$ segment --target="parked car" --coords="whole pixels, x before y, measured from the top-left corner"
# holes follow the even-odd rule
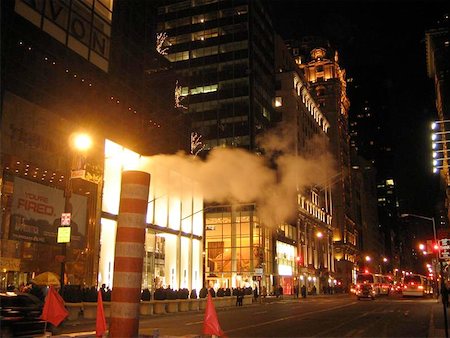
[[[0,293],[1,325],[2,337],[15,337],[36,335],[40,335],[44,334],[45,326],[45,321],[38,319],[41,315],[43,307],[43,303],[39,298],[27,293],[5,292],[7,293]]]

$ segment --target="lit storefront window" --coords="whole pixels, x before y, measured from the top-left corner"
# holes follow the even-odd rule
[[[104,214],[113,218],[119,213],[121,176],[123,170],[138,170],[150,173],[151,177],[148,201],[147,222],[142,288],[154,288],[162,286],[175,289],[184,288],[201,290],[202,284],[202,259],[203,213],[203,198],[197,187],[197,183],[186,177],[182,177],[174,168],[163,167],[154,158],[142,156],[106,139],[105,144],[105,152],[104,185],[102,207]],[[106,217],[102,219],[100,260],[99,269],[99,284],[106,284],[112,287],[114,259],[115,237],[117,226],[115,221]]]
[[[211,287],[244,287],[253,286],[255,276],[260,277],[262,285],[269,287],[270,283],[270,275],[272,271],[272,256],[270,231],[261,228],[253,206],[241,205],[236,207],[227,206],[216,208],[221,210],[206,213],[205,219],[206,225],[206,244],[205,251],[206,265],[205,278]]]
[[[296,255],[295,254],[296,250],[294,246],[278,241],[276,243],[276,247],[278,267],[278,274],[281,276],[292,276],[294,272],[295,260]]]

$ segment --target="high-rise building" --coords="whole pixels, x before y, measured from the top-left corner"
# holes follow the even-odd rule
[[[322,291],[335,286],[334,252],[333,246],[332,211],[332,193],[326,177],[320,184],[304,186],[299,184],[304,177],[299,178],[297,196],[297,216],[293,224],[283,224],[279,227],[276,238],[278,261],[285,261],[283,249],[291,248],[295,255],[294,267],[291,272],[279,269],[280,284],[285,289],[289,290],[292,285],[299,287],[306,286],[307,290],[311,290],[313,286]],[[320,159],[321,153],[328,151],[329,145],[328,133],[330,128],[329,122],[310,93],[308,84],[303,73],[295,62],[285,43],[280,37],[276,35],[275,42],[275,65],[277,85],[276,90],[275,107],[280,114],[281,120],[277,125],[277,129],[287,146],[283,151],[296,157]],[[288,237],[292,236],[290,243]]]
[[[181,0],[164,0],[159,2],[157,27],[159,51],[169,60],[178,77],[177,109],[190,117],[192,134],[197,136],[197,148],[193,151],[200,156],[206,156],[210,150],[216,147],[238,147],[257,153],[262,153],[257,144],[257,136],[268,129],[276,118],[273,107],[275,93],[273,29],[265,1]],[[261,220],[254,201],[242,201],[242,204],[224,205],[208,205],[205,209],[205,282],[210,286],[219,287],[254,286],[252,280],[258,279],[259,289],[263,287],[270,292],[273,281],[269,279],[274,272],[274,251],[272,229],[266,227]]]
[[[442,180],[441,188],[442,200],[444,200],[443,206],[447,215],[447,225],[450,218],[450,192],[448,187],[450,183],[449,160],[449,140],[448,135],[450,132],[450,89],[449,81],[450,75],[450,24],[449,13],[446,13],[433,27],[425,32],[427,64],[427,69],[428,77],[432,79],[434,83],[435,93],[435,100],[437,113],[436,124],[433,129],[435,134],[436,139],[433,139],[432,159],[435,172],[440,172]]]
[[[65,2],[16,0],[2,2],[1,135],[1,202],[0,289],[5,289],[8,282],[17,286],[30,280],[39,272],[50,271],[60,274],[70,284],[95,285],[99,282],[112,286],[114,261],[115,235],[118,221],[121,171],[127,167],[136,170],[136,164],[148,155],[171,152],[181,149],[189,151],[189,132],[180,127],[185,124],[174,108],[175,77],[172,82],[168,71],[166,80],[155,83],[150,74],[157,66],[154,33],[151,29],[153,3],[146,2],[102,0]],[[154,184],[160,179],[152,175],[146,228],[143,287],[170,285],[177,287],[200,288],[202,281],[202,251],[203,219],[197,211],[204,209],[201,196],[189,194],[180,199],[174,192],[162,192],[162,185]],[[80,154],[70,147],[71,134],[80,130],[90,133],[93,140],[91,150]],[[70,243],[57,243],[58,228],[62,225],[62,212],[70,214]],[[179,178],[172,167],[162,172]],[[183,220],[168,215],[181,215],[181,207],[184,213]],[[159,69],[165,68],[162,58]]]
[[[267,8],[263,1],[175,0],[166,0],[158,8],[158,26],[160,50],[172,64],[173,69],[179,74],[179,106],[192,120],[192,131],[201,135],[205,151],[220,146],[240,147],[257,152],[256,136],[268,128],[275,118],[273,108],[274,89],[273,52],[273,29]]]
[[[399,230],[397,225],[398,205],[393,169],[393,152],[387,126],[390,122],[386,104],[376,105],[372,104],[367,98],[363,88],[355,78],[348,83],[349,90],[354,98],[350,111],[350,139],[352,151],[356,151],[357,155],[352,160],[352,168],[356,167],[358,171],[370,166],[374,175],[376,170],[376,199],[373,204],[378,206],[377,224],[373,225],[378,229],[374,233],[380,232],[382,236],[381,241],[384,245],[375,251],[379,259],[387,258],[388,262],[381,261],[382,266],[389,270],[396,266],[398,267],[400,254],[396,243],[400,243]],[[361,166],[359,155],[370,163]],[[362,229],[360,239],[371,235]],[[363,251],[366,246],[367,240],[360,244]]]
[[[340,67],[339,62],[338,52],[332,48],[326,40],[306,36],[303,40],[290,42],[291,53],[295,56],[297,64],[302,69],[311,88],[311,92],[321,110],[329,122],[330,127],[329,135],[332,155],[336,158],[338,174],[332,185],[333,218],[332,223],[334,232],[333,236],[336,264],[336,274],[345,287],[350,285],[355,272],[354,264],[358,258],[357,242],[358,232],[353,216],[349,134],[348,123],[348,110],[350,104],[346,92],[346,79],[345,70]]]

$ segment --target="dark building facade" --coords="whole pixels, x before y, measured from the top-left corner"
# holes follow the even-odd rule
[[[2,42],[1,131],[2,137],[1,160],[2,196],[1,231],[2,281],[17,285],[28,282],[35,274],[46,271],[59,272],[61,261],[65,262],[67,283],[95,285],[97,278],[101,210],[100,206],[103,176],[104,140],[107,138],[143,154],[174,152],[184,146],[188,150],[188,132],[184,135],[179,126],[184,124],[169,102],[156,101],[148,71],[157,54],[152,43],[153,35],[148,25],[154,12],[149,4],[103,0],[84,2],[34,1],[19,0],[2,2]],[[55,237],[62,212],[70,210],[73,216],[71,240],[65,253]],[[76,154],[69,145],[70,134],[82,130],[92,135],[94,147],[86,154]],[[158,83],[159,92],[173,92],[176,83]],[[24,216],[29,211],[42,215],[45,225],[38,220]],[[83,177],[74,178],[72,169],[83,169]],[[170,124],[168,118],[158,119],[161,111],[173,116]]]
[[[218,146],[240,147],[253,151],[257,150],[256,135],[268,128],[275,118],[273,109],[274,87],[273,29],[264,1],[228,1],[208,0],[196,1],[183,1],[162,1],[158,9],[158,31],[163,38],[161,51],[172,64],[180,78],[180,100],[179,105],[192,120],[192,131],[201,134],[205,151]]]
[[[450,218],[449,198],[450,194],[448,187],[450,182],[448,150],[449,143],[448,135],[450,128],[450,34],[450,24],[449,13],[445,13],[442,17],[434,26],[425,32],[426,51],[427,63],[427,73],[429,78],[433,80],[435,92],[435,102],[437,114],[435,127],[432,127],[436,137],[433,141],[432,148],[434,172],[441,174],[441,189],[442,201],[439,213],[447,213],[447,218],[444,225],[447,225]]]

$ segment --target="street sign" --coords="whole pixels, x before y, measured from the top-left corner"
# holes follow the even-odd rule
[[[71,232],[71,227],[63,226],[62,227],[58,227],[57,242],[58,243],[68,243],[70,242]]]
[[[70,226],[71,222],[71,213],[62,213],[61,220],[61,226]]]
[[[441,259],[449,259],[450,257],[450,239],[446,239],[448,238],[439,240],[439,248],[440,246],[439,257]]]
[[[71,179],[74,179],[79,178],[84,179],[86,175],[86,170],[82,169],[78,170],[72,170],[71,173]]]
[[[254,270],[254,274],[257,275],[263,275],[263,268],[255,268]]]

